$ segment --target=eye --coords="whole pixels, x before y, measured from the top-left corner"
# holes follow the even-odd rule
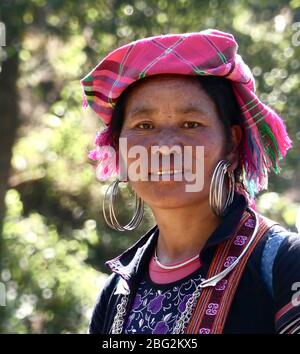
[[[135,126],[136,127],[140,129],[145,130],[152,129],[153,127],[154,126],[150,123],[144,122],[145,123],[140,123]]]
[[[184,127],[187,128],[196,128],[201,125],[200,123],[193,121],[188,121],[184,123]]]

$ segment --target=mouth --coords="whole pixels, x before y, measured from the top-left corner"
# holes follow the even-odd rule
[[[149,175],[156,175],[160,176],[165,175],[171,175],[182,174],[183,172],[183,170],[178,170],[174,169],[176,170],[169,170],[155,171],[149,172]]]
[[[150,180],[157,181],[167,182],[168,181],[183,181],[184,179],[185,174],[188,173],[189,170],[179,169],[169,169],[171,170],[166,170],[150,171],[148,174]]]

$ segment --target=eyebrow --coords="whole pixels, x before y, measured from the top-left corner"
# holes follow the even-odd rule
[[[142,106],[138,106],[128,113],[131,118],[133,118],[139,115],[146,114],[144,115],[149,115],[157,112],[157,109],[152,108],[150,107]],[[206,113],[204,110],[197,106],[193,105],[189,105],[185,107],[181,107],[177,109],[176,108],[176,113],[184,114],[193,113],[200,113],[203,115],[207,115],[207,111]]]
[[[132,117],[143,114],[149,114],[157,112],[157,110],[149,107],[138,106],[140,107],[137,107],[131,111],[129,112],[129,116]]]

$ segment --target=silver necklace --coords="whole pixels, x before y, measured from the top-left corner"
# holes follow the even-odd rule
[[[155,251],[154,258],[159,267],[160,267],[167,270],[176,269],[182,267],[187,264],[191,263],[192,262],[198,258],[199,258],[199,254],[177,265],[170,266],[164,265],[158,261],[157,251],[155,247]]]

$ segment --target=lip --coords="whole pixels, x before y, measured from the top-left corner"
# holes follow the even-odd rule
[[[181,174],[185,172],[183,170],[179,170],[175,169],[176,170],[162,170],[149,172],[149,175],[156,175],[160,176],[165,175],[170,175]]]

